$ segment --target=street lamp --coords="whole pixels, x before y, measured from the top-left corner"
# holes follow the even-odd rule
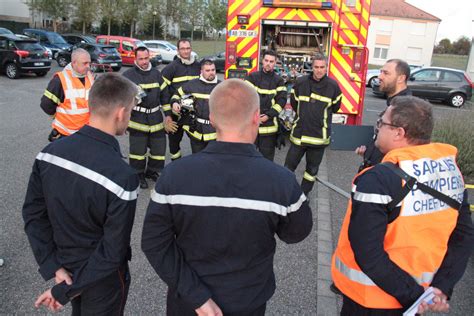
[[[157,14],[157,12],[155,9],[152,14],[153,14],[153,37],[152,35],[154,41],[155,38],[155,22]]]

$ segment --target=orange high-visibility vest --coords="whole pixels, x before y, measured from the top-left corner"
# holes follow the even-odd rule
[[[402,202],[400,214],[394,221],[388,224],[384,242],[384,249],[391,261],[409,274],[421,285],[425,287],[429,286],[441,264],[447,251],[448,240],[456,225],[458,214],[458,210],[452,208],[446,204],[419,190],[410,192]],[[455,160],[457,149],[451,145],[436,143],[416,146],[392,150],[384,157],[383,161],[395,163],[407,173],[418,180],[461,202],[464,190],[464,181]],[[403,308],[398,301],[380,288],[361,270],[356,261],[349,241],[348,230],[352,209],[352,197],[349,202],[336,249],[332,259],[332,275],[335,285],[347,296],[359,304],[367,308],[382,309],[392,309]],[[368,198],[377,199],[376,194],[367,194]],[[369,169],[365,169],[354,178],[355,179]],[[353,181],[353,193],[358,191]],[[383,199],[384,195],[380,195],[379,204]]]
[[[89,122],[89,116],[90,116],[88,104],[89,92],[94,80],[90,73],[87,74],[84,85],[78,78],[72,76],[72,70],[65,69],[57,74],[60,79],[65,96],[63,102],[57,105],[55,117],[52,123],[52,127],[59,131],[63,135],[67,136],[76,132],[86,124]]]

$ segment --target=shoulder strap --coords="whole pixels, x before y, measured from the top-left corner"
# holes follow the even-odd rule
[[[406,196],[412,189],[414,190],[419,189],[424,192],[442,201],[458,211],[461,207],[461,203],[450,197],[424,184],[417,181],[417,179],[409,175],[404,171],[396,165],[390,162],[385,162],[380,164],[389,169],[397,175],[406,182],[399,194],[388,204],[388,208],[391,210],[395,208]]]

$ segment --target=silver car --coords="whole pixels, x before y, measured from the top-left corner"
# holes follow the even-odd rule
[[[172,62],[177,54],[177,47],[171,43],[167,41],[161,40],[146,40],[142,42],[147,46],[150,51],[154,52],[158,52],[161,54],[163,63],[168,63]],[[194,55],[194,59],[197,60],[198,56],[193,50],[192,55],[193,57]]]

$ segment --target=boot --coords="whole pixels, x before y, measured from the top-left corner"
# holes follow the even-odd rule
[[[147,182],[145,178],[145,174],[144,173],[140,173],[139,176],[139,181],[141,190],[142,189],[147,189],[149,187]]]
[[[159,177],[159,173],[157,172],[151,171],[147,171],[145,174],[145,178],[152,180],[154,182],[156,182],[157,181]]]

